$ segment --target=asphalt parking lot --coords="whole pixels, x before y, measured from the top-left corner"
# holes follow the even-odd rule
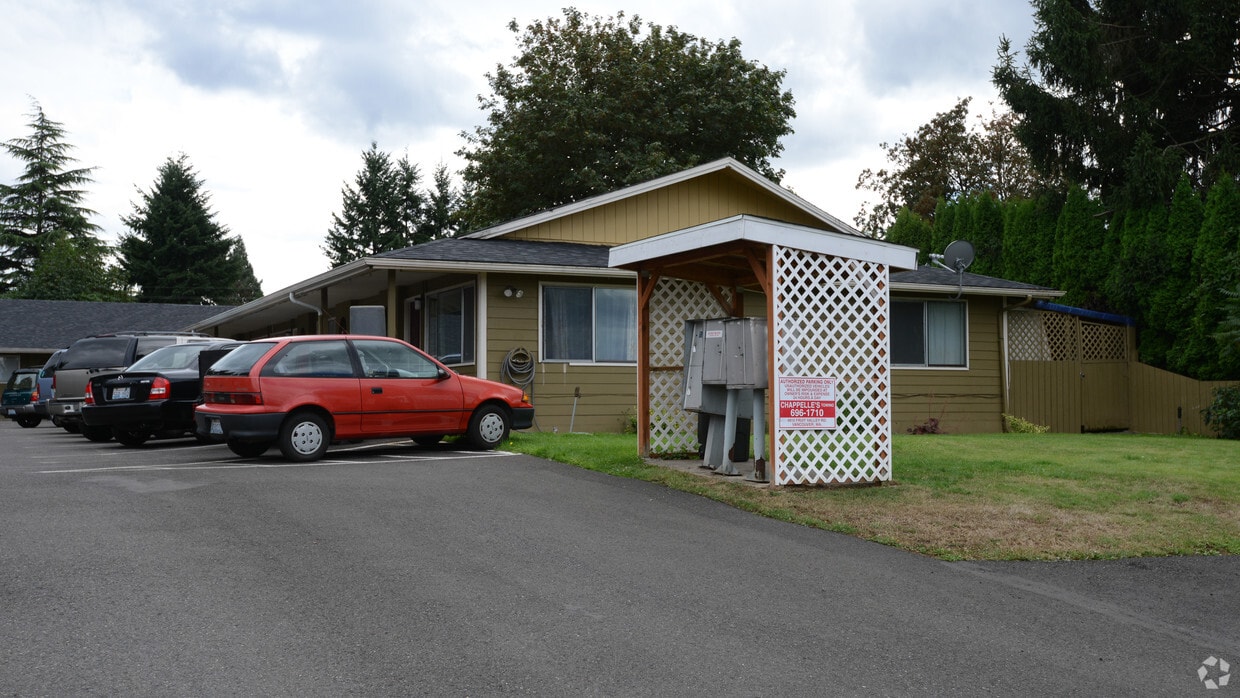
[[[1240,565],[1235,557],[1142,559],[1075,563],[947,563],[835,534],[768,520],[694,496],[521,455],[421,448],[405,441],[337,446],[319,463],[289,464],[274,450],[261,459],[239,459],[223,447],[158,441],[138,450],[90,442],[47,425],[29,430],[4,421],[0,425],[0,688],[4,695],[605,695],[1227,695],[1223,665],[1240,667]]]

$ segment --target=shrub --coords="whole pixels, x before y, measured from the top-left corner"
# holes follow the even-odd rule
[[[940,434],[945,433],[941,430],[939,418],[930,417],[927,421],[922,424],[911,427],[907,429],[907,433],[916,435],[929,434]]]
[[[1008,431],[1012,433],[1041,434],[1045,433],[1049,431],[1049,427],[1034,423],[1014,415],[1004,414],[1002,416]]]
[[[1232,439],[1240,439],[1240,386],[1230,386],[1215,389],[1213,403],[1201,412],[1205,422],[1218,433],[1219,438]]]

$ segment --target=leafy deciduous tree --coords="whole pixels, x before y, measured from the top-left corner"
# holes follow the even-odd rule
[[[114,302],[131,300],[123,290],[125,285],[123,274],[119,268],[109,264],[107,247],[89,237],[75,238],[62,234],[42,252],[31,273],[9,296],[24,299]]]
[[[493,94],[480,100],[488,123],[463,134],[468,145],[457,153],[466,159],[463,217],[467,228],[479,228],[634,184],[730,155],[778,183],[782,175],[769,162],[783,150],[779,139],[792,132],[789,122],[795,116],[793,96],[781,87],[785,72],[775,71],[743,58],[740,40],[712,42],[679,31],[641,22],[639,17],[592,18],[570,7],[558,18],[531,23],[522,33],[514,20],[508,27],[518,38],[520,53],[511,66],[499,66],[487,78]]]

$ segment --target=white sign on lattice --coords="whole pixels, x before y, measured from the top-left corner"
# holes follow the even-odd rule
[[[892,475],[889,300],[889,279],[886,265],[773,245],[774,267],[773,290],[773,320],[769,324],[774,340],[773,363],[777,379],[786,376],[834,377],[836,424],[835,430],[775,428],[771,465],[775,484],[850,484],[889,481]]]

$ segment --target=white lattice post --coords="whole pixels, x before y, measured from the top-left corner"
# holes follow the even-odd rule
[[[772,246],[773,297],[770,301],[773,385],[771,391],[773,433],[772,472],[775,485],[876,483],[892,479],[889,300],[888,268],[884,264],[834,256],[786,247]],[[790,426],[799,420],[786,418],[792,411],[780,412],[779,381],[787,378],[800,379],[802,385],[821,385],[811,379],[833,378],[835,428],[798,428]]]

